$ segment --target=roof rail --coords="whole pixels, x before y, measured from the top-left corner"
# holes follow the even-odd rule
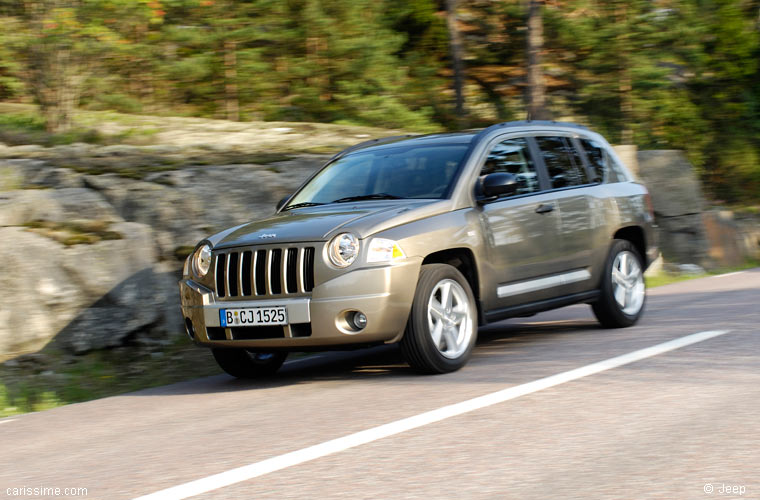
[[[503,128],[508,128],[530,126],[534,125],[567,127],[578,128],[586,130],[590,130],[586,126],[570,122],[563,122],[544,120],[522,120],[516,121],[504,122],[492,125],[482,130],[478,135],[482,137],[495,130]]]
[[[393,136],[368,140],[349,147],[339,152],[330,158],[329,162],[333,161],[351,152],[371,146],[383,144],[404,138],[406,138],[418,136],[418,134],[405,134],[403,135]]]

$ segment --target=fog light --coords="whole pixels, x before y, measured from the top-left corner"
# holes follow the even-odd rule
[[[354,327],[358,330],[365,328],[367,324],[367,318],[365,314],[357,311],[352,316],[352,323]]]

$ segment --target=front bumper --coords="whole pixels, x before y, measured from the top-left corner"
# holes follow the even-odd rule
[[[264,349],[281,349],[344,345],[394,341],[399,338],[405,327],[410,312],[422,259],[408,259],[404,262],[386,266],[361,268],[348,272],[315,287],[309,297],[268,297],[264,300],[218,301],[214,292],[190,279],[184,279],[179,282],[183,318],[191,324],[193,339],[197,344],[209,347],[234,347]],[[278,332],[278,338],[238,339],[234,328],[221,328],[219,310],[229,308],[272,306],[286,306],[289,324],[283,327],[281,334],[277,328],[269,330]],[[367,317],[367,326],[359,332],[350,331],[343,319],[347,311],[362,311]]]

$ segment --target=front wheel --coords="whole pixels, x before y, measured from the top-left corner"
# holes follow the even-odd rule
[[[646,292],[643,274],[643,262],[639,253],[631,242],[624,240],[615,240],[611,248],[603,273],[599,300],[592,304],[593,312],[600,323],[606,328],[617,328],[630,326],[636,323],[642,314],[646,297]]]
[[[268,353],[251,351],[240,348],[219,348],[212,349],[212,353],[219,366],[228,374],[238,378],[259,378],[273,375],[283,364],[287,356],[287,352],[276,352]]]
[[[477,311],[474,296],[466,279],[456,268],[445,264],[431,264],[422,266],[407,327],[401,342],[402,353],[412,368],[423,373],[444,373],[454,371],[464,366],[470,356],[477,337]]]

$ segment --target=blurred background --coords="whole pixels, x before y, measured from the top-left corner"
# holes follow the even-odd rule
[[[193,349],[183,335],[175,280],[185,258],[198,240],[216,231],[271,213],[277,200],[291,192],[335,151],[363,140],[406,132],[432,132],[486,126],[496,122],[531,118],[575,121],[603,133],[652,192],[665,262],[657,265],[672,275],[650,276],[650,285],[692,274],[751,266],[760,254],[760,0],[0,0],[0,258],[6,265],[0,285],[17,299],[0,303],[0,367],[0,415],[43,408],[217,371],[207,352]]]
[[[760,189],[760,3],[756,0],[469,0],[1,0],[0,11],[0,102],[39,103],[40,113],[22,117],[4,114],[1,126],[44,126],[48,132],[64,132],[76,125],[76,109],[218,118],[236,121],[273,120],[358,124],[421,131],[464,128],[527,117],[574,120],[594,127],[615,143],[636,145],[641,149],[684,149],[717,201],[754,202]]]

